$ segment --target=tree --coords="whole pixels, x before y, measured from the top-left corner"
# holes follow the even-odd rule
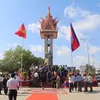
[[[86,64],[85,68],[85,72],[88,73],[95,75],[95,71],[96,71],[94,67],[87,64]]]
[[[5,72],[4,71],[12,72],[18,70],[20,67],[21,69],[21,56],[24,56],[23,57],[23,66],[22,67],[26,70],[28,70],[31,65],[33,64],[34,66],[37,65],[37,66],[43,64],[44,61],[45,60],[39,57],[35,57],[32,53],[31,51],[23,49],[21,46],[17,46],[13,51],[13,49],[9,49],[9,50],[4,52],[4,59],[0,60],[0,67],[1,71]],[[23,51],[23,55],[22,55],[22,51]]]
[[[78,69],[75,70],[77,71],[75,72],[80,73],[80,70]]]
[[[75,73],[79,73],[81,71],[78,69],[74,68],[72,72]]]
[[[96,69],[93,67],[91,67],[88,72],[89,74],[96,75]]]

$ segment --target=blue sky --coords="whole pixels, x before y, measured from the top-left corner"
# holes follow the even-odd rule
[[[65,64],[63,65],[68,64],[66,65],[71,66],[70,45],[70,28],[69,23],[72,22],[75,31],[81,45],[80,46],[77,50],[73,52],[73,60],[74,66],[80,67],[78,66],[83,65],[87,64],[88,63],[87,56],[87,51],[86,42],[85,42],[79,38],[82,38],[88,41],[92,39],[96,39],[90,42],[89,43],[89,50],[90,64],[93,65],[93,61],[94,61],[94,65],[95,67],[99,67],[100,63],[100,43],[99,45],[100,39],[100,9],[100,0],[51,0],[1,0],[0,3],[0,47],[1,45],[0,52],[0,60],[1,58],[2,60],[4,51],[9,49],[10,48],[14,48],[18,45],[22,45],[21,44],[22,39],[14,34],[17,30],[19,26],[23,23],[25,24],[27,31],[27,37],[24,41],[24,48],[32,51],[34,55],[38,56],[43,57],[44,53],[44,40],[41,39],[40,34],[39,27],[40,29],[40,22],[39,24],[40,17],[44,18],[47,14],[48,9],[48,5],[50,5],[51,10],[51,14],[53,18],[58,17],[59,20],[58,27],[59,34],[58,39],[54,40],[54,64],[60,64],[58,65]]]

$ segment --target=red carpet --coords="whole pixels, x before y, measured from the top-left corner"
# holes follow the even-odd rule
[[[47,94],[43,93],[34,93],[25,100],[58,100],[57,95],[55,94],[49,94],[45,93]]]

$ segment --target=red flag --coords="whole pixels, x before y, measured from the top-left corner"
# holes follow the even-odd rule
[[[15,32],[15,34],[21,37],[26,38],[26,30],[24,24],[22,24],[19,28],[17,32]]]
[[[70,22],[70,26],[71,30],[70,29],[71,37],[71,48],[72,52],[77,49],[80,45],[80,44],[74,30],[72,24]]]

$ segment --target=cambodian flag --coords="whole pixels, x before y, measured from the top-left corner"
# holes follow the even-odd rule
[[[71,48],[72,52],[77,49],[80,45],[80,44],[74,30],[72,24],[70,22],[70,29],[71,41]]]

